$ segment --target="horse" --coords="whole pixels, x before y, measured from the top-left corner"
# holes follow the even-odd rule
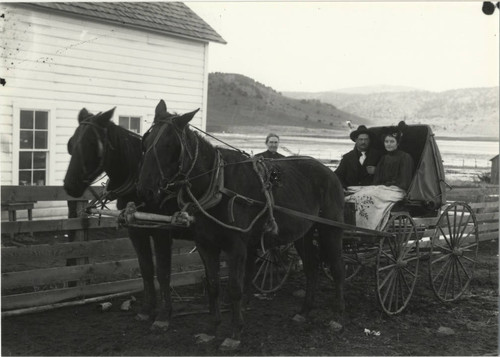
[[[165,102],[161,100],[157,105],[153,125],[143,137],[143,159],[137,186],[139,196],[166,215],[181,210],[194,216],[194,222],[191,227],[198,250],[204,262],[208,286],[209,305],[214,324],[214,334],[221,321],[219,305],[219,254],[225,252],[228,268],[228,293],[232,308],[232,335],[225,339],[221,347],[231,349],[239,347],[243,325],[242,305],[243,289],[251,274],[245,270],[252,266],[249,252],[263,244],[269,247],[293,242],[302,260],[306,281],[306,295],[299,313],[293,318],[301,322],[313,308],[314,292],[317,284],[319,259],[313,237],[315,229],[319,234],[317,241],[329,264],[334,280],[335,291],[334,310],[340,318],[342,329],[345,306],[344,297],[344,268],[342,254],[342,229],[333,225],[318,224],[309,219],[296,218],[272,207],[284,207],[288,209],[334,221],[343,222],[344,194],[339,179],[332,171],[315,159],[308,157],[292,157],[274,160],[252,158],[238,150],[215,148],[203,137],[189,128],[189,123],[198,110],[181,115],[168,113]]]
[[[70,196],[80,197],[96,178],[104,172],[108,175],[109,179],[106,189],[106,199],[111,200],[117,199],[117,209],[123,209],[129,201],[139,204],[135,186],[137,180],[140,161],[142,157],[141,142],[141,136],[115,124],[111,120],[115,109],[94,115],[84,108],[79,112],[78,119],[79,124],[67,145],[68,152],[71,158],[64,180],[64,189]],[[143,283],[144,300],[135,319],[143,321],[154,319],[151,329],[163,331],[169,327],[172,310],[170,287],[172,240],[170,234],[164,230],[147,228],[135,228],[128,228],[128,232],[137,256]],[[156,258],[156,274],[160,289],[160,306],[156,316],[156,294],[154,282],[154,266],[150,236],[153,238]]]

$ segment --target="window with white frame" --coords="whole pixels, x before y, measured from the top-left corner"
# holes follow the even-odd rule
[[[20,109],[19,133],[18,182],[19,185],[46,185],[48,173],[49,133],[49,112],[45,110],[30,110]]]
[[[119,125],[124,128],[134,132],[138,134],[140,134],[140,117],[128,116],[119,116]]]

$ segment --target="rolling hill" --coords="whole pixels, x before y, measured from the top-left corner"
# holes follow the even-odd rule
[[[316,99],[295,99],[287,97],[269,87],[243,75],[223,73],[209,73],[207,120],[207,130],[213,132],[256,133],[265,133],[274,130],[282,134],[311,134],[318,135],[324,132],[341,131],[345,137],[346,121],[351,121],[358,124],[364,124],[371,125],[370,121],[337,108],[333,104],[323,103]]]
[[[480,136],[494,138],[499,138],[499,87],[491,88],[468,88],[437,92],[414,90],[390,91],[376,92],[365,88],[361,91],[352,90],[311,93],[307,92],[288,92],[283,94],[296,99],[319,100],[333,105],[342,110],[366,118],[377,125],[386,125],[395,124],[404,119],[409,124],[426,124],[431,126],[436,134],[443,136]]]

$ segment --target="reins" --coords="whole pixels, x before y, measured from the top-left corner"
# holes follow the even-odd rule
[[[182,130],[176,127],[173,121],[177,116],[170,116],[163,119],[158,122],[161,126],[155,136],[152,145],[145,150],[145,154],[151,152],[154,156],[154,160],[160,174],[161,182],[159,190],[166,193],[166,197],[160,202],[160,208],[169,200],[177,196],[178,205],[182,212],[187,211],[193,205],[205,216],[223,227],[244,233],[250,231],[258,220],[268,211],[273,229],[277,233],[277,226],[274,219],[272,211],[272,196],[269,191],[264,182],[261,171],[266,169],[265,165],[260,159],[252,158],[246,159],[237,163],[240,164],[252,162],[254,169],[262,185],[268,204],[260,211],[247,228],[242,228],[232,225],[223,222],[207,212],[207,210],[219,203],[222,197],[224,168],[227,164],[222,159],[220,152],[215,148],[215,160],[214,168],[192,177],[190,175],[197,162],[199,150],[199,138],[194,134],[195,142],[195,148],[194,153],[188,149],[187,130],[187,124]],[[166,177],[160,161],[156,147],[160,138],[168,126],[172,126],[181,148],[181,152],[179,158],[179,170],[170,178]],[[200,199],[196,198],[191,189],[191,180],[207,175],[211,173],[210,183],[207,189]],[[183,197],[186,192],[192,202],[185,202]],[[236,150],[249,158],[248,154],[240,150]],[[179,187],[178,191],[170,189]],[[260,164],[261,170],[257,169]],[[185,162],[190,159],[190,163]]]
[[[248,157],[252,156],[240,149],[235,147],[224,141],[219,139],[218,138],[199,128],[190,124],[187,124],[191,127],[212,138],[220,142],[238,152]]]
[[[261,157],[253,158],[248,154],[192,125],[191,127],[209,136],[249,158],[237,162],[227,163],[220,159],[220,152],[216,149],[215,167],[194,176],[190,175],[197,162],[199,150],[199,138],[194,134],[196,144],[194,154],[188,149],[187,130],[187,124],[181,131],[172,121],[177,117],[173,115],[159,121],[160,127],[152,144],[144,153],[152,151],[161,178],[161,182],[159,190],[167,194],[160,204],[161,208],[169,200],[177,196],[178,205],[183,213],[193,205],[205,216],[222,227],[244,233],[249,232],[267,211],[269,215],[270,230],[277,234],[277,225],[273,215],[274,202],[269,181],[265,178],[269,172],[264,162],[275,161],[315,160],[310,157],[292,157],[273,159],[269,159]],[[224,168],[231,165],[239,165],[251,162],[262,186],[265,197],[265,202],[259,202],[226,189],[223,184],[216,184],[223,173]],[[249,202],[258,202],[263,204],[264,206],[245,229],[223,222],[206,211],[220,202],[221,198],[221,193],[230,197],[229,204],[229,210],[232,222],[235,222],[232,213],[235,200],[239,199]],[[169,125],[172,125],[181,147],[181,153],[179,157],[179,169],[171,178],[167,178],[162,167],[156,147],[161,136]],[[191,189],[191,181],[204,176],[210,174],[210,183],[207,189],[200,199],[196,198]],[[185,192],[192,202],[186,202],[183,198]],[[187,155],[191,161],[187,166]]]

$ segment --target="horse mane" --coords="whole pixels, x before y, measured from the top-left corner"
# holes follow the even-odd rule
[[[112,189],[128,179],[132,174],[135,179],[138,174],[138,170],[142,154],[141,136],[118,125],[111,121],[106,125],[110,147],[110,151],[113,155],[117,155],[118,159],[109,161],[110,170],[114,173],[119,173],[119,175],[115,174],[112,181],[110,174],[110,188]],[[124,162],[126,166],[122,166]]]
[[[189,130],[188,132],[192,133],[197,139],[198,140],[200,145],[200,149],[205,150],[213,151],[215,148],[206,138],[196,131],[194,130]]]

